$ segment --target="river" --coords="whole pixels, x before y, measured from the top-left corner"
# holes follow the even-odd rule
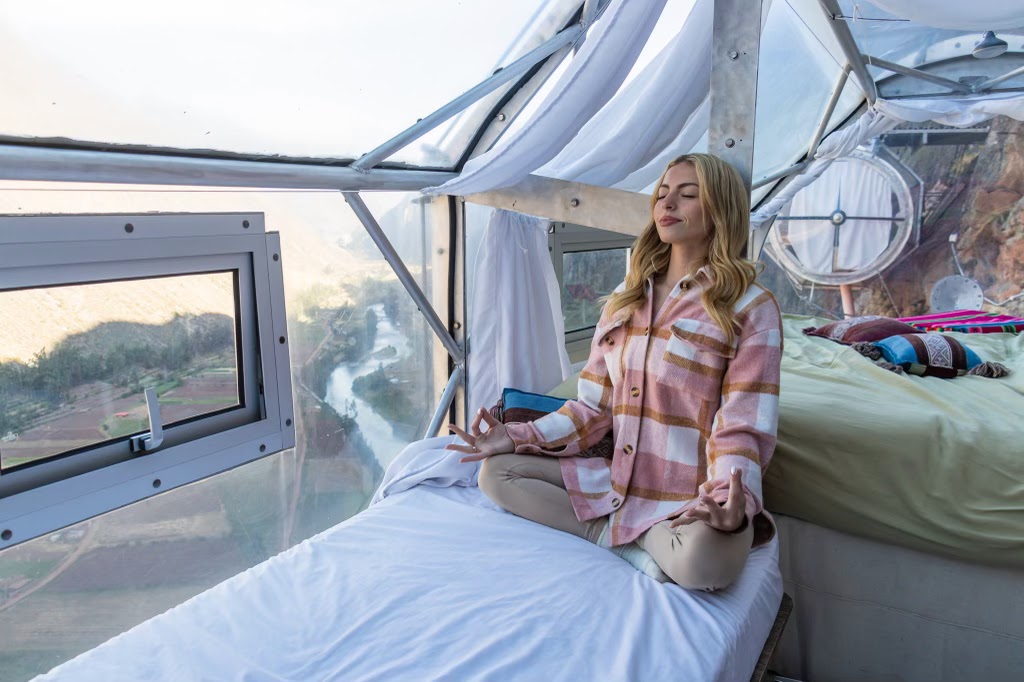
[[[339,414],[345,414],[346,402],[354,400],[358,412],[357,421],[361,434],[384,470],[408,442],[394,434],[390,423],[374,411],[371,405],[352,392],[352,383],[355,378],[373,372],[380,365],[390,365],[411,354],[410,343],[402,332],[395,328],[385,313],[382,305],[373,305],[373,309],[377,316],[377,327],[374,346],[364,361],[339,364],[332,372],[327,384],[326,402]],[[375,357],[376,353],[388,347],[393,346],[398,353],[389,357]]]

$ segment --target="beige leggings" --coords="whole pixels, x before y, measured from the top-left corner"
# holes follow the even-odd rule
[[[489,457],[483,463],[479,476],[479,487],[496,503],[508,511],[520,516],[594,542],[607,522],[606,518],[585,522],[578,521],[562,478],[559,458],[544,456],[503,454]],[[740,533],[731,534],[718,531],[700,521],[670,529],[668,521],[662,521],[652,527],[637,539],[637,543],[652,556],[661,569],[677,584],[688,589],[716,590],[726,587],[736,579],[744,566],[751,547],[753,532],[750,524]]]

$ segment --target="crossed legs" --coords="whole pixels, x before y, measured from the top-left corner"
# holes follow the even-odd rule
[[[479,486],[490,499],[511,513],[580,537],[594,543],[608,522],[606,518],[585,522],[578,521],[561,475],[560,461],[556,457],[510,454],[490,456],[483,461],[479,476]],[[754,537],[750,523],[742,533],[730,534],[721,532],[700,521],[670,529],[668,521],[661,521],[638,538],[637,544],[649,553],[672,581],[687,589],[717,590],[726,587],[736,579],[744,566]]]

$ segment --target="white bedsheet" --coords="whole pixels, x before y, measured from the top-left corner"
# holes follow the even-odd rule
[[[35,679],[42,681],[179,680],[234,680],[252,682],[287,680],[542,680],[670,680],[738,682],[748,680],[779,606],[782,590],[775,542],[754,551],[736,585],[712,595],[650,580],[613,554],[575,537],[495,509],[457,465],[446,453],[413,443],[415,454],[398,458],[386,477],[379,500],[364,512],[154,618]],[[438,486],[430,470],[454,482],[448,488],[419,485],[400,492],[403,471]]]

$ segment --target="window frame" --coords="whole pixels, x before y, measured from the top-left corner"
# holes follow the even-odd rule
[[[95,516],[294,446],[295,437],[279,234],[265,232],[263,214],[153,214],[149,215],[101,215],[0,216],[0,291],[232,271],[235,279],[235,344],[239,405],[184,419],[164,428],[165,443],[151,452],[131,453],[128,435],[68,451],[0,473],[0,550]]]
[[[625,249],[627,254],[627,272],[629,255],[637,237],[565,222],[553,222],[549,231],[549,249],[556,275],[560,296],[564,285],[564,267],[563,258],[565,254],[594,251]],[[596,326],[591,326],[571,331],[565,330],[564,343],[570,357],[588,353]]]

